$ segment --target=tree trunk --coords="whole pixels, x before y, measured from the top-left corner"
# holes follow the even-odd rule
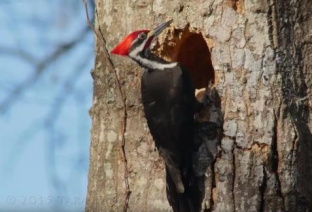
[[[127,34],[138,29],[150,29],[169,18],[173,18],[175,27],[167,30],[160,38],[154,51],[169,60],[175,60],[184,64],[192,71],[193,79],[198,88],[206,87],[209,79],[215,78],[215,85],[221,99],[221,105],[224,116],[223,136],[217,157],[212,166],[208,168],[206,176],[206,195],[202,207],[209,211],[293,211],[309,211],[311,206],[311,76],[311,1],[259,0],[196,0],[192,1],[138,0],[97,0],[96,31],[100,27],[106,40],[106,48],[110,50],[116,44]],[[105,49],[97,37],[95,67],[92,73],[94,80],[94,89],[93,104],[90,113],[92,120],[89,180],[86,211],[122,211],[126,200],[125,171],[121,143],[125,137],[124,149],[126,154],[130,194],[127,211],[172,211],[166,199],[164,165],[154,146],[143,112],[140,97],[140,78],[142,71],[140,67],[129,59],[118,57],[105,58],[102,53]],[[108,59],[112,60],[125,98],[121,97],[114,73]],[[123,113],[126,104],[127,116]],[[127,125],[124,131],[124,117]]]

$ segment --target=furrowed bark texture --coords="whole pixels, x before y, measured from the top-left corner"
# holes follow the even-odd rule
[[[220,95],[224,121],[223,129],[224,133],[216,160],[207,172],[206,187],[206,195],[203,204],[204,209],[223,212],[232,211],[309,211],[311,206],[311,84],[311,1],[259,0],[197,0],[192,1],[138,0],[96,0],[97,15],[96,22],[96,31],[100,26],[107,43],[106,48],[110,50],[127,34],[138,29],[150,29],[169,18],[173,18],[175,27],[164,33],[159,40],[156,51],[169,59],[182,61],[187,58],[179,55],[186,54],[192,59],[194,52],[185,46],[201,45],[199,34],[205,42],[205,48],[210,48],[211,55],[204,60],[211,60],[214,68],[216,89]],[[123,211],[125,196],[124,167],[120,150],[121,132],[123,116],[123,102],[115,83],[114,75],[102,53],[104,47],[96,37],[96,56],[95,67],[92,73],[94,80],[94,88],[93,105],[90,111],[92,119],[89,180],[86,211]],[[128,211],[171,211],[166,198],[164,165],[156,150],[143,113],[140,97],[140,78],[142,71],[139,66],[127,58],[111,56],[126,98],[127,114],[126,120],[125,147],[129,173],[128,178],[131,192]]]

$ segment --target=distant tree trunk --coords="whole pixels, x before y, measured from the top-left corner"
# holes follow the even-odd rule
[[[259,0],[196,0],[192,1],[138,0],[97,0],[96,5],[98,16],[96,20],[96,29],[101,28],[109,50],[128,33],[138,29],[150,29],[168,18],[173,18],[176,29],[171,29],[159,41],[156,51],[171,60],[177,60],[194,69],[206,67],[197,64],[206,61],[213,64],[216,86],[221,99],[222,110],[224,115],[224,134],[216,161],[207,171],[206,192],[203,208],[213,211],[274,211],[309,211],[311,206],[311,85],[312,70],[311,57],[311,1]],[[95,67],[92,73],[94,80],[94,89],[93,104],[90,113],[92,120],[89,180],[86,211],[123,211],[125,196],[124,167],[120,149],[124,102],[127,110],[125,138],[125,149],[129,174],[130,197],[128,211],[171,211],[166,198],[164,168],[163,163],[154,146],[143,112],[140,97],[140,77],[143,70],[128,58],[112,57],[126,100],[121,98],[113,73],[102,53],[104,49],[97,37]],[[206,80],[202,87],[213,72],[209,67],[204,73],[193,69],[196,81]],[[211,51],[205,58],[198,54],[202,48],[207,48]]]

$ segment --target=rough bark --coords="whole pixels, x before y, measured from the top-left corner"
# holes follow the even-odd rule
[[[221,99],[221,104],[224,117],[224,133],[216,160],[207,171],[206,194],[203,207],[210,211],[309,211],[311,206],[311,80],[312,75],[311,52],[311,1],[257,0],[197,0],[192,1],[138,0],[97,0],[96,5],[97,10],[96,29],[101,28],[107,41],[106,49],[110,49],[128,33],[135,30],[145,28],[149,29],[169,18],[173,18],[175,27],[168,30],[160,39],[155,51],[171,60],[178,60],[191,68],[198,87],[206,86],[209,79],[215,76],[215,85]],[[96,54],[95,67],[92,73],[94,80],[93,106],[90,111],[92,119],[89,180],[86,211],[122,211],[125,197],[124,168],[120,150],[121,132],[123,116],[123,100],[126,104],[127,113],[125,137],[126,141],[125,149],[128,165],[130,190],[129,211],[170,211],[165,194],[164,165],[155,148],[145,120],[140,100],[140,77],[142,72],[138,65],[126,58],[112,57],[126,100],[122,99],[116,86],[114,75],[102,53],[103,47],[96,37]],[[198,61],[191,59],[196,52],[206,52],[205,47],[211,51],[204,57],[197,55]]]

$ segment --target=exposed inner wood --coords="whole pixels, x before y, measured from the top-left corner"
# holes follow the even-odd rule
[[[158,42],[154,48],[153,51],[167,60],[172,61],[177,61],[187,68],[197,89],[206,88],[210,81],[215,82],[215,77],[214,70],[212,64],[210,51],[207,43],[201,33],[194,29],[192,29],[187,26],[183,29],[179,29],[172,27],[160,36]]]
[[[224,4],[228,6],[233,8],[234,10],[240,14],[243,14],[245,12],[244,5],[244,0],[226,0],[228,1],[224,1]]]

